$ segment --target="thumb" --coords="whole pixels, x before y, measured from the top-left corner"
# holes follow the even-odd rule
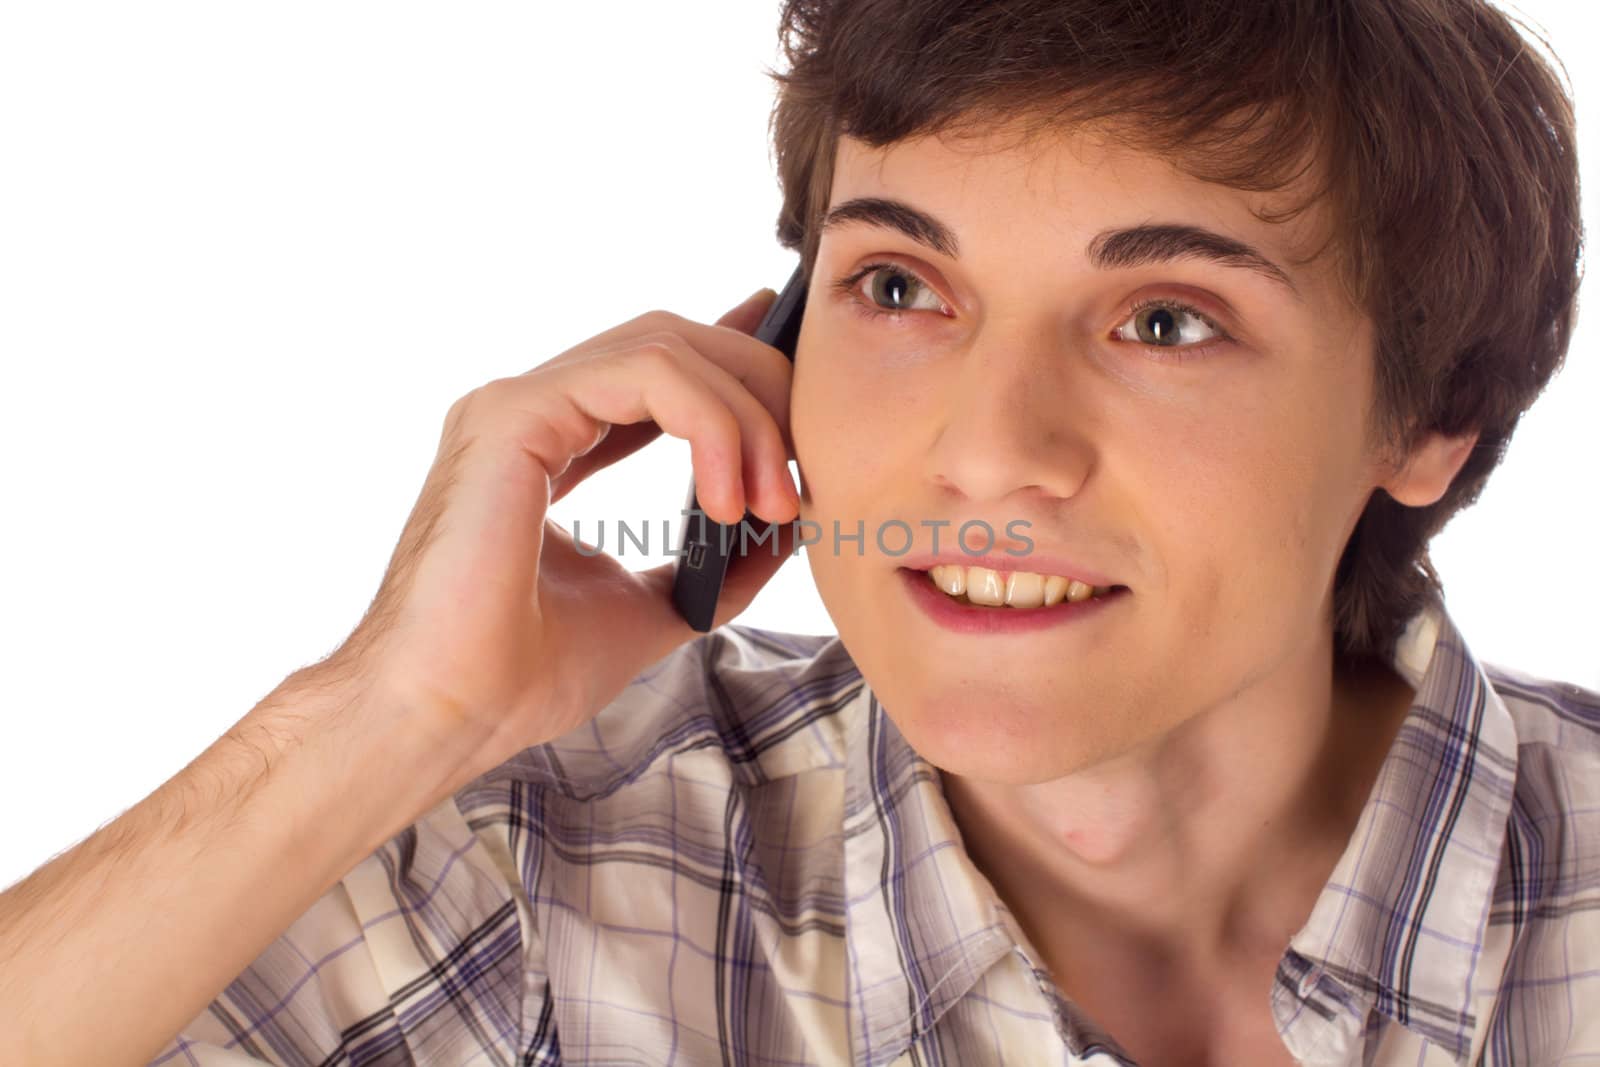
[[[776,291],[768,287],[763,287],[743,300],[736,306],[725,313],[717,320],[716,325],[733,328],[747,334],[753,334],[759,325],[766,312],[777,295]]]

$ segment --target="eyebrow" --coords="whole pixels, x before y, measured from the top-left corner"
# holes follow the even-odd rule
[[[1090,262],[1099,269],[1127,268],[1185,259],[1203,259],[1222,266],[1250,270],[1286,288],[1297,301],[1303,298],[1287,271],[1252,246],[1222,234],[1189,224],[1162,223],[1107,230],[1093,237],[1085,250]],[[935,217],[898,199],[866,197],[847,200],[828,211],[821,225],[821,231],[853,223],[891,229],[951,259],[959,258],[959,243],[952,229]]]

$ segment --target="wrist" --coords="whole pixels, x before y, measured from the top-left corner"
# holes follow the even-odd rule
[[[293,673],[228,733],[235,743],[235,758],[253,758],[263,776],[281,773],[295,780],[279,795],[300,797],[290,813],[293,840],[319,852],[307,861],[332,864],[345,872],[470,780],[485,741],[460,728],[453,730],[436,716],[407,703],[375,677],[341,670],[325,662]]]

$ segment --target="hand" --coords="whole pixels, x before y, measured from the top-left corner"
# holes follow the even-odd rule
[[[690,441],[697,497],[708,518],[735,525],[748,509],[780,527],[776,557],[769,544],[731,562],[714,620],[718,626],[743,610],[792,552],[799,499],[786,465],[793,452],[787,424],[792,365],[780,351],[750,337],[776,294],[765,288],[708,326],[662,311],[649,312],[586,341],[521,375],[490,381],[455,401],[447,415],[436,457],[370,609],[344,645],[315,669],[344,670],[448,732],[482,736],[488,766],[585,724],[645,668],[697,634],[671,605],[672,562],[635,574],[589,545],[581,553],[570,534],[545,517],[549,507],[591,474],[642,448],[662,432]]]

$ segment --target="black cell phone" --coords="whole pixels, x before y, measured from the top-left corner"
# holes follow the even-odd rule
[[[675,608],[697,632],[710,632],[730,558],[741,551],[744,543],[738,525],[728,525],[711,520],[700,509],[692,475],[683,517],[684,527],[675,563],[672,599]],[[779,350],[793,362],[806,298],[806,280],[798,265],[752,336]],[[761,523],[748,508],[742,522]]]

